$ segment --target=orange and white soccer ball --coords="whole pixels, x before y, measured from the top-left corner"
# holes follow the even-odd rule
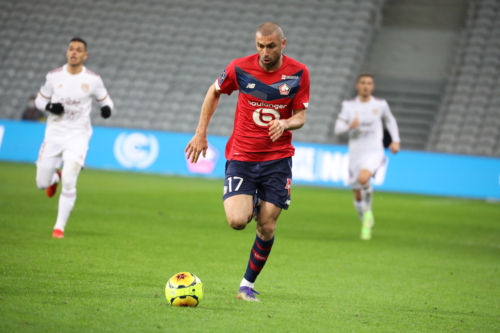
[[[196,307],[203,298],[203,286],[201,280],[193,274],[188,272],[180,272],[171,277],[168,281],[165,288],[166,298],[172,306],[189,307]]]

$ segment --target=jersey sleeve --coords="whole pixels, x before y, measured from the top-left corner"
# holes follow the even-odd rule
[[[342,107],[340,113],[339,111],[338,117],[335,123],[334,130],[335,135],[339,135],[348,131],[350,122],[348,108],[347,103],[345,100],[342,104]]]
[[[231,95],[234,91],[239,89],[235,71],[234,60],[226,67],[222,73],[215,82],[216,90],[221,93]]]
[[[350,123],[349,111],[348,102],[344,101],[343,100],[341,110],[338,115],[338,119],[347,123]]]
[[[51,97],[53,93],[53,86],[50,74],[46,74],[46,79],[44,83],[41,87],[40,89],[40,93],[42,96],[43,97],[50,100]]]
[[[108,93],[100,76],[97,76],[95,80],[95,88],[93,92],[93,95],[97,101],[101,101],[105,99],[108,95]]]
[[[382,118],[386,126],[386,127],[390,134],[393,142],[400,142],[400,139],[398,125],[396,120],[392,113],[388,104],[385,100],[384,102],[384,106],[382,116]]]
[[[308,108],[310,92],[310,81],[309,72],[307,67],[304,67],[304,70],[301,78],[301,82],[299,90],[295,96],[293,101],[292,108],[293,110],[297,110],[306,109]]]

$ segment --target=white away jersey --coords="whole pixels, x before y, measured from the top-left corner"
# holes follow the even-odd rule
[[[64,107],[64,113],[60,116],[49,113],[47,121],[46,138],[65,138],[76,135],[84,134],[90,137],[92,133],[90,114],[92,107],[92,99],[103,100],[108,94],[106,89],[99,75],[89,70],[84,65],[81,72],[75,75],[71,74],[67,71],[67,64],[48,73],[44,84],[40,90],[40,94],[44,97],[50,99],[52,103],[62,103]]]
[[[386,123],[387,128],[394,142],[400,142],[399,133],[396,121],[390,110],[389,106],[385,99],[381,99],[371,96],[369,102],[360,102],[359,97],[349,100],[343,101],[342,108],[337,121],[344,121],[349,125],[357,117],[359,121],[359,127],[349,130],[349,151],[351,154],[371,152],[379,152],[383,153],[383,127],[382,120]]]

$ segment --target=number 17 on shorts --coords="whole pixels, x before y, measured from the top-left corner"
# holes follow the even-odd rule
[[[226,183],[224,186],[224,195],[227,193],[237,192],[240,188],[244,180],[242,177],[234,176],[232,177],[230,177],[226,178]]]

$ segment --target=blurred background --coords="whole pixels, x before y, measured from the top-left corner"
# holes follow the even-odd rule
[[[99,112],[93,112],[93,123],[98,125],[183,132],[193,132],[197,125],[200,107],[207,89],[232,59],[255,53],[253,32],[264,21],[274,21],[282,26],[288,41],[284,53],[306,64],[311,72],[311,101],[308,113],[308,124],[294,135],[294,140],[315,143],[345,143],[345,138],[334,137],[332,128],[343,99],[354,97],[354,81],[359,73],[373,73],[376,78],[376,96],[387,99],[399,123],[403,149],[492,156],[500,156],[500,81],[497,74],[500,67],[500,39],[499,0],[276,0],[272,1],[184,0],[119,0],[47,0],[42,2],[31,0],[0,0],[0,118],[19,119],[30,104],[29,97],[37,94],[47,72],[66,63],[65,52],[70,38],[78,36],[87,40],[89,56],[85,66],[100,74],[114,101],[119,115],[105,121],[99,117]],[[231,132],[237,93],[223,99],[209,128],[209,134],[228,136]]]

